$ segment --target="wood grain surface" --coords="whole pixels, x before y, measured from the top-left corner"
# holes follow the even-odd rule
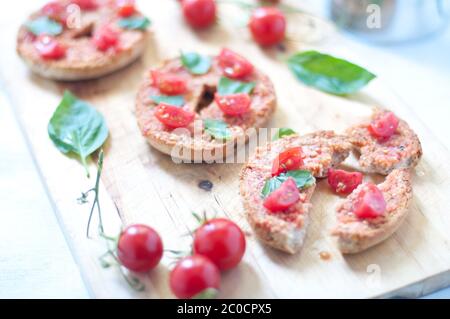
[[[5,44],[2,48],[1,73],[11,101],[15,107],[58,211],[59,217],[92,295],[101,298],[131,298],[136,297],[169,298],[168,275],[172,261],[167,254],[158,268],[141,278],[146,284],[146,291],[138,293],[130,289],[121,277],[118,269],[102,269],[97,259],[104,251],[104,243],[97,238],[86,239],[85,230],[89,206],[76,203],[81,191],[89,189],[95,181],[86,179],[83,169],[76,159],[63,156],[52,144],[47,135],[47,123],[66,88],[89,102],[104,115],[110,129],[110,137],[105,146],[105,160],[101,197],[107,232],[116,234],[121,226],[137,222],[147,223],[159,231],[167,249],[189,249],[190,237],[182,236],[195,226],[191,211],[227,216],[239,224],[247,233],[248,247],[244,260],[237,269],[224,273],[220,298],[283,297],[287,298],[419,296],[450,284],[450,206],[447,198],[450,193],[450,154],[430,133],[428,129],[410,110],[396,94],[378,78],[360,93],[347,98],[336,97],[308,88],[297,82],[287,68],[284,60],[289,54],[299,50],[314,48],[356,61],[364,61],[364,57],[356,57],[350,46],[325,22],[297,14],[289,16],[289,39],[284,52],[278,49],[262,50],[253,44],[243,24],[243,11],[228,5],[221,5],[221,22],[209,31],[194,32],[183,23],[177,1],[140,1],[141,9],[153,20],[152,33],[145,56],[129,67],[102,79],[80,83],[57,83],[40,78],[30,73],[15,54],[15,33],[28,8],[33,11],[33,2],[17,0],[14,4],[23,9],[7,18],[12,22],[1,29],[0,34]],[[253,235],[246,221],[238,193],[238,174],[243,164],[176,164],[168,157],[151,148],[140,134],[134,115],[134,101],[137,87],[149,68],[178,55],[180,49],[216,54],[224,45],[243,54],[273,79],[278,98],[278,110],[270,123],[270,127],[290,127],[301,133],[322,129],[333,129],[340,132],[349,126],[367,118],[375,105],[393,110],[416,130],[423,144],[424,156],[414,173],[414,197],[407,220],[389,240],[365,252],[346,258],[340,254],[329,232],[334,223],[334,208],[340,199],[332,194],[324,181],[320,181],[313,199],[312,221],[303,250],[298,254],[290,256],[262,246]],[[200,180],[210,180],[215,185],[210,193],[202,190],[196,186]],[[320,257],[324,251],[332,257],[326,261]],[[120,219],[114,207],[114,201],[120,209]],[[354,166],[354,161],[350,159],[347,166]],[[91,171],[96,170],[91,162]]]

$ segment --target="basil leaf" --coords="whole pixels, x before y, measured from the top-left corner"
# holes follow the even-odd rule
[[[158,104],[162,103],[166,103],[170,105],[178,106],[182,107],[185,103],[184,97],[182,95],[172,96],[161,95],[157,96],[151,96],[151,98],[154,102]]]
[[[189,52],[191,53],[181,53],[181,59],[182,63],[192,74],[197,75],[206,74],[210,69],[212,64],[211,59],[209,56],[201,55],[197,53],[193,52]]]
[[[310,171],[304,170],[292,170],[274,177],[273,177],[266,181],[261,193],[263,198],[267,197],[271,193],[280,187],[282,183],[284,183],[290,176],[295,180],[296,184],[299,189],[304,189],[309,187],[315,184],[315,179],[312,175]]]
[[[87,165],[87,157],[102,146],[108,136],[108,128],[102,115],[98,112],[94,108],[84,101],[80,100],[67,90],[49,122],[48,127],[48,133],[55,146],[62,152],[66,154],[70,153],[74,153],[79,155],[89,177]]]
[[[205,132],[206,132],[210,135],[216,139],[221,139],[226,140],[231,138],[231,132],[229,129],[227,124],[220,120],[206,119],[204,120],[203,120]]]
[[[274,135],[272,138],[272,142],[273,141],[277,140],[285,136],[293,135],[298,134],[295,131],[289,128],[280,128]]]
[[[288,59],[288,66],[298,79],[307,85],[332,94],[343,95],[356,92],[362,88],[376,76],[363,68],[348,61],[315,51],[307,51],[295,54]]]
[[[223,76],[219,81],[218,88],[217,90],[219,95],[227,95],[239,93],[245,93],[250,94],[253,90],[255,86],[255,82],[244,82],[232,80]]]
[[[48,17],[40,17],[36,19],[31,21],[30,21],[25,25],[27,29],[35,35],[38,36],[44,34],[52,36],[55,36],[61,34],[63,30],[63,26],[59,23],[54,20],[53,20]]]
[[[142,16],[138,17],[133,17],[120,19],[118,22],[119,27],[124,28],[122,29],[137,30],[144,30],[149,26],[151,25],[151,21],[146,17]]]

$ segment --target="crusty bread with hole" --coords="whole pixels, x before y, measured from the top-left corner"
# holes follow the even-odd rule
[[[98,51],[93,45],[90,37],[86,35],[92,32],[97,28],[108,22],[115,16],[115,12],[109,6],[103,5],[97,10],[82,13],[81,25],[76,29],[64,29],[63,33],[55,37],[68,49],[64,58],[56,60],[45,59],[41,58],[34,46],[33,42],[34,38],[23,25],[18,31],[16,51],[29,68],[35,73],[43,77],[55,80],[66,81],[75,81],[93,79],[101,77],[119,70],[130,64],[140,57],[144,53],[148,37],[148,32],[140,30],[120,30],[120,50],[109,50],[105,52]],[[42,14],[35,12],[28,19],[33,19],[38,17]]]
[[[303,245],[309,220],[309,212],[312,206],[310,202],[316,186],[310,187],[300,191],[302,200],[285,212],[271,213],[264,207],[261,192],[267,179],[271,178],[271,170],[273,162],[281,151],[294,147],[301,146],[304,154],[304,169],[311,171],[315,177],[325,177],[329,168],[337,166],[348,157],[351,147],[344,136],[338,135],[331,131],[320,131],[302,136],[294,135],[288,136],[258,148],[244,167],[240,175],[240,191],[246,216],[256,235],[263,243],[276,249],[292,254],[298,252]]]
[[[252,75],[245,80],[256,84],[251,96],[251,109],[248,113],[237,116],[228,116],[224,114],[213,100],[209,101],[199,111],[198,106],[204,102],[206,91],[214,92],[222,75],[222,71],[215,57],[212,57],[212,66],[208,73],[201,75],[193,75],[183,66],[179,57],[164,62],[157,70],[164,73],[176,74],[185,78],[188,86],[188,92],[184,95],[185,103],[184,108],[191,111],[196,112],[195,122],[183,129],[172,130],[166,127],[155,117],[154,112],[157,105],[150,96],[162,94],[154,85],[149,71],[144,77],[136,98],[136,115],[138,124],[143,135],[152,146],[158,150],[175,158],[190,162],[202,162],[221,161],[234,152],[236,145],[243,146],[252,135],[247,129],[264,127],[276,109],[276,97],[273,85],[269,78],[259,70],[255,69]],[[227,140],[216,140],[201,128],[203,119],[210,119],[221,120],[228,124],[231,134],[231,138]],[[197,125],[199,134],[194,137],[195,125]]]

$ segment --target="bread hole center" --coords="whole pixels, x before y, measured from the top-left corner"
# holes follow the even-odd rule
[[[203,90],[198,101],[196,108],[196,112],[200,112],[203,109],[209,106],[214,100],[214,96],[217,90],[216,86],[203,85]]]
[[[72,33],[72,38],[75,39],[86,38],[90,38],[93,36],[94,28],[94,23],[91,23],[84,25],[81,27],[76,29],[72,29],[73,35]]]

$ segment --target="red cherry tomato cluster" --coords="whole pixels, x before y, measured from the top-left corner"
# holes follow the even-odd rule
[[[284,13],[275,7],[261,7],[254,10],[251,16],[248,26],[254,40],[256,42],[262,46],[270,46],[278,44],[284,40],[286,32],[286,19]],[[194,28],[198,29],[210,27],[216,21],[217,9],[216,4],[214,0],[181,0],[182,12],[187,23]]]
[[[184,258],[180,260],[170,274],[170,286],[173,293],[179,298],[191,298],[206,292],[211,289],[215,290],[219,289],[221,280],[220,271],[232,269],[238,265],[242,258],[245,252],[246,244],[245,236],[242,231],[236,224],[229,220],[221,218],[217,218],[207,221],[199,228],[194,232],[193,251],[193,255]]]

